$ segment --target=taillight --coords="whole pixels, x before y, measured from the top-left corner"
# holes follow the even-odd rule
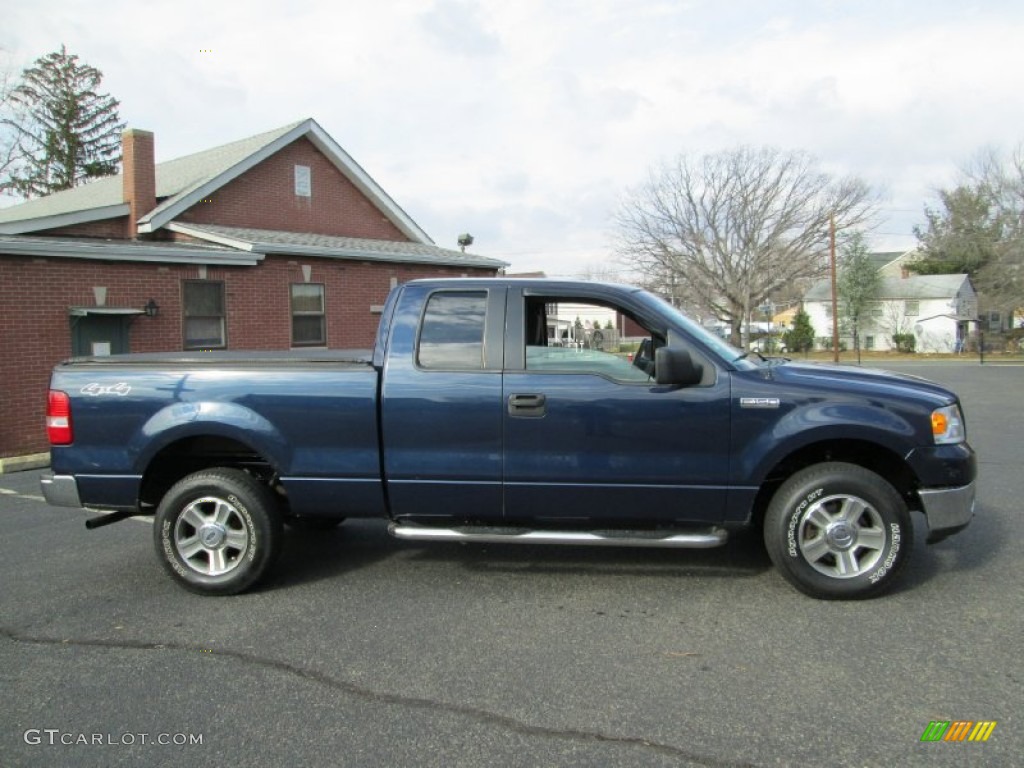
[[[48,437],[51,445],[67,445],[73,443],[73,433],[71,417],[70,399],[66,392],[50,390],[48,396],[47,416],[46,420]]]

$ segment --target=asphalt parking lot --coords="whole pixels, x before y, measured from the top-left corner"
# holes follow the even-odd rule
[[[85,511],[51,508],[39,496],[37,471],[0,477],[0,765],[156,765],[519,766],[1024,765],[1024,581],[1021,554],[1024,484],[1024,366],[980,366],[975,363],[892,366],[950,385],[961,394],[981,469],[979,514],[966,532],[929,548],[918,516],[912,563],[896,592],[866,602],[820,602],[800,595],[775,573],[755,536],[735,538],[724,549],[701,551],[619,550],[411,543],[392,540],[377,522],[350,522],[331,533],[291,532],[273,580],[259,591],[231,598],[199,598],[172,584],[152,552],[151,524],[135,519],[87,533]],[[996,721],[985,743],[921,743],[922,732],[934,720]]]

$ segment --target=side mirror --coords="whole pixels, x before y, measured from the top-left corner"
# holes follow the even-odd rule
[[[703,377],[703,366],[694,362],[688,350],[678,347],[664,346],[655,351],[656,384],[662,385],[688,387],[699,384]]]
[[[653,342],[651,337],[646,337],[641,342],[633,358],[632,364],[641,370],[649,376],[654,376],[654,363]]]

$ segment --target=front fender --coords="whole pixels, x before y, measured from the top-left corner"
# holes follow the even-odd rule
[[[231,439],[248,446],[270,463],[280,472],[287,471],[292,462],[292,448],[277,428],[266,419],[251,409],[233,402],[189,402],[172,404],[160,410],[147,420],[133,438],[129,447],[130,453],[136,456],[135,469],[141,476],[154,458],[167,446],[186,438],[212,436]]]
[[[786,413],[772,424],[764,423],[761,430],[747,430],[746,436],[742,427],[738,427],[732,471],[734,484],[741,486],[759,486],[774,468],[788,456],[810,445],[827,442],[852,440],[874,444],[904,458],[919,442],[918,432],[906,417],[889,409],[872,404],[840,403],[824,401],[797,407]],[[734,424],[741,424],[748,412],[740,410],[734,417]]]

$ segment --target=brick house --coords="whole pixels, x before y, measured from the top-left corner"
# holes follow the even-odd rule
[[[381,304],[392,286],[418,277],[494,275],[507,264],[494,259],[439,247],[313,119],[156,165],[152,132],[124,131],[124,173],[0,210],[0,378],[4,389],[0,407],[0,470],[14,458],[47,450],[44,425],[45,398],[50,368],[72,355],[210,349],[365,348],[372,345]]]

